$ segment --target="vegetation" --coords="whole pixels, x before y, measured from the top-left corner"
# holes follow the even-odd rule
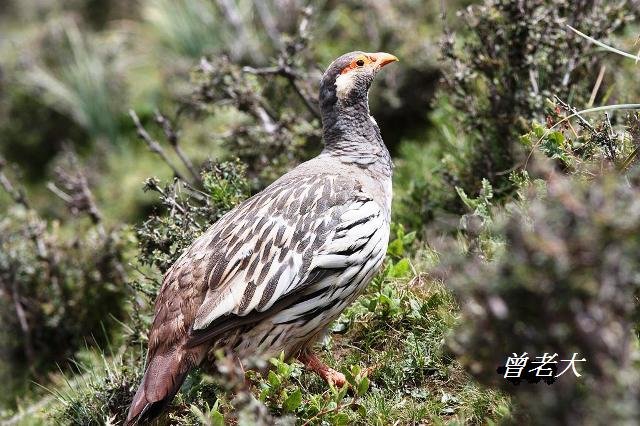
[[[640,419],[638,354],[640,331],[638,267],[640,122],[635,62],[611,51],[632,51],[638,35],[638,8],[633,1],[496,0],[331,2],[229,1],[100,0],[84,2],[6,2],[0,20],[8,41],[0,40],[0,357],[0,420],[9,424],[121,424],[142,371],[153,303],[163,274],[189,244],[223,214],[292,167],[319,152],[322,140],[316,98],[319,75],[331,59],[348,50],[389,51],[401,58],[400,66],[381,75],[371,93],[371,107],[395,160],[392,236],[384,267],[364,294],[336,321],[320,346],[322,358],[347,376],[349,387],[331,388],[296,362],[272,358],[268,374],[261,359],[245,373],[223,356],[190,375],[160,424],[509,424],[631,424]],[[522,383],[516,387],[495,371],[514,353],[584,356],[579,378],[567,373],[551,385]]]

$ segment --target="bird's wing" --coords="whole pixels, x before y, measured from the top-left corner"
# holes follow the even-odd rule
[[[279,181],[254,197],[223,218],[191,246],[166,275],[163,291],[164,307],[160,303],[156,305],[155,340],[163,340],[162,327],[178,328],[191,334],[189,345],[197,345],[240,325],[256,322],[285,305],[291,305],[324,274],[355,267],[363,262],[370,253],[364,250],[375,231],[384,226],[384,216],[381,207],[364,193],[353,180],[329,174],[324,174]],[[191,299],[196,304],[192,309],[185,308],[184,295],[176,293],[179,288],[192,293]],[[175,311],[174,315],[163,315],[162,310]],[[206,287],[198,289],[200,283]]]

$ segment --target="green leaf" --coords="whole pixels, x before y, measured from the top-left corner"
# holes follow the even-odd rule
[[[536,123],[533,124],[533,132],[536,138],[538,138],[538,139],[543,137],[545,132],[546,132],[546,128],[542,125],[541,124],[536,122]]]
[[[533,146],[532,137],[532,133],[528,133],[528,134],[520,136],[519,141],[520,143],[526,147],[531,148],[529,147]]]
[[[274,388],[276,388],[280,386],[282,382],[278,375],[274,372],[273,371],[269,371],[268,376],[268,381],[270,385]]]
[[[415,240],[417,235],[415,231],[412,231],[404,236],[402,239],[403,244],[406,246],[412,244]]]
[[[478,202],[475,200],[469,197],[464,190],[460,187],[456,186],[455,189],[458,195],[465,206],[472,211],[473,211],[477,208]]]
[[[350,424],[350,420],[348,414],[344,413],[338,413],[334,416],[333,423],[334,424],[340,426]]]
[[[259,395],[259,399],[261,402],[265,402],[267,399],[271,392],[271,388],[267,386],[263,389],[262,389]]]
[[[387,250],[388,255],[392,256],[393,257],[401,257],[404,253],[404,249],[402,240],[398,239],[396,239],[389,243]]]
[[[364,394],[368,391],[370,383],[369,379],[367,377],[363,377],[358,384],[356,391],[357,395],[360,396]]]
[[[356,384],[355,375],[356,377],[357,373],[353,373],[352,371],[345,371],[344,373],[347,383],[348,383],[352,386],[355,386]]]
[[[343,400],[347,393],[349,389],[349,387],[347,383],[345,383],[342,387],[337,394],[336,399],[338,402]]]
[[[205,414],[200,408],[193,404],[191,404],[190,409],[191,413],[202,423],[206,423],[207,419]]]
[[[370,301],[368,308],[370,312],[374,312],[376,309],[378,303],[378,299],[374,298],[373,297]]]
[[[568,161],[567,154],[564,147],[565,143],[565,137],[562,132],[554,131],[548,135],[541,143],[541,149],[548,157],[562,160],[563,161]]]
[[[298,387],[292,394],[288,396],[284,402],[283,407],[287,412],[294,412],[300,405],[302,401],[302,394],[300,389]]]
[[[354,407],[356,411],[359,415],[360,417],[365,418],[367,417],[367,411],[366,407],[360,404],[354,404]]]
[[[407,276],[411,273],[411,267],[408,259],[404,258],[394,264],[389,272],[389,277],[395,278],[399,278]]]
[[[214,426],[224,426],[225,424],[224,416],[217,410],[213,410],[215,411],[212,411],[210,416],[211,420],[211,425]]]

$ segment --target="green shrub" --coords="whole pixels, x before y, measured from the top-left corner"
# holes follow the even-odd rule
[[[58,364],[62,365],[79,349],[89,344],[104,343],[114,319],[122,318],[126,276],[125,255],[129,240],[126,232],[116,229],[108,231],[104,229],[82,176],[77,171],[60,177],[65,190],[69,190],[69,207],[90,217],[90,225],[77,218],[69,224],[43,218],[32,208],[21,190],[14,187],[0,165],[0,187],[10,194],[14,203],[0,219],[0,336],[1,356],[0,379],[8,391],[0,396],[0,400],[11,399],[12,391],[23,392],[29,385],[29,380],[40,380]]]
[[[574,108],[557,99],[546,126],[534,122],[532,131],[520,138],[521,143],[531,152],[538,151],[554,161],[559,169],[568,174],[580,175],[588,179],[591,176],[601,174],[603,170],[614,170],[624,172],[637,163],[638,155],[640,148],[640,116],[636,113],[630,113],[622,120],[618,117],[613,117],[618,121],[617,125],[613,125],[611,117],[607,112],[603,118],[596,120],[592,120],[582,115],[569,119],[577,113]],[[563,110],[564,114],[558,113]]]
[[[155,191],[158,195],[163,209],[150,216],[137,230],[140,251],[138,259],[141,264],[156,267],[162,274],[167,270],[190,244],[224,214],[249,196],[249,184],[245,177],[246,168],[239,160],[230,162],[216,163],[210,162],[202,172],[201,178],[203,190],[196,189],[180,180],[175,180],[173,184],[162,186],[156,178],[147,179],[144,187],[144,191]]]
[[[637,303],[640,292],[640,258],[640,213],[637,171],[632,174],[630,181],[613,173],[590,182],[562,176],[556,172],[546,171],[547,189],[542,197],[530,197],[509,208],[509,215],[496,220],[495,233],[505,236],[505,251],[492,263],[476,255],[453,264],[454,273],[451,282],[461,300],[463,315],[452,346],[465,367],[484,383],[501,388],[514,395],[521,414],[534,424],[590,424],[631,422],[640,415],[638,379],[640,371],[633,360],[637,345],[637,336],[634,332],[640,318]],[[496,372],[498,366],[505,365],[506,357],[527,352],[532,360],[546,352],[559,354],[558,360],[569,358],[574,353],[587,360],[577,366],[583,377],[575,378],[570,372],[560,377],[550,387],[543,383],[512,385]]]
[[[407,217],[399,219],[408,223],[420,221],[410,212],[422,212],[423,224],[428,222],[436,215],[464,213],[465,208],[453,190],[457,186],[473,198],[481,191],[483,179],[488,179],[493,188],[496,200],[508,199],[516,189],[509,176],[512,171],[526,167],[527,152],[520,142],[520,136],[528,132],[533,121],[545,124],[548,111],[546,102],[556,96],[573,105],[586,106],[593,88],[594,70],[600,69],[601,57],[594,54],[596,48],[569,30],[567,24],[583,30],[598,39],[605,40],[630,19],[629,2],[604,2],[585,0],[570,3],[563,0],[486,0],[459,13],[466,24],[460,31],[462,38],[447,33],[442,42],[442,53],[448,65],[443,74],[446,85],[440,93],[447,98],[440,101],[432,115],[434,130],[429,136],[432,146],[423,155],[437,157],[429,160],[425,171],[413,175],[415,190],[404,195],[398,203]],[[609,87],[606,79],[599,92],[606,93]]]
[[[489,179],[498,195],[509,192],[508,172],[518,165],[523,158],[518,142],[519,136],[527,131],[532,120],[545,121],[545,101],[556,96],[578,105],[585,105],[593,87],[590,77],[594,69],[599,69],[600,57],[593,55],[594,47],[568,30],[567,25],[582,29],[598,39],[605,39],[629,20],[627,2],[604,3],[582,0],[569,4],[563,0],[530,0],[519,2],[508,0],[485,0],[483,4],[469,10],[465,15],[470,31],[470,37],[459,51],[455,49],[451,38],[444,41],[444,53],[452,65],[452,72],[448,77],[453,95],[452,101],[461,113],[460,120],[469,136],[470,162],[465,174],[457,176],[463,189],[473,194],[480,188],[480,181],[483,177]]]

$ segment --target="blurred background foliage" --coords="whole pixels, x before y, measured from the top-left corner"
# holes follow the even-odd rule
[[[324,67],[346,50],[389,51],[402,61],[379,75],[370,95],[371,108],[394,159],[394,230],[386,265],[367,293],[338,320],[323,347],[333,348],[330,362],[347,368],[355,396],[327,388],[297,365],[274,359],[273,377],[251,377],[251,387],[220,360],[224,381],[205,368],[187,381],[165,421],[200,425],[226,421],[272,424],[274,416],[315,424],[374,423],[481,423],[525,421],[538,424],[630,422],[638,418],[638,234],[636,157],[640,149],[640,120],[637,113],[618,110],[575,115],[577,111],[595,106],[638,102],[637,63],[595,46],[569,29],[568,25],[627,52],[637,53],[639,3],[634,0],[433,0],[367,1],[237,0],[7,0],[0,4],[0,378],[6,391],[0,395],[0,417],[10,423],[119,424],[141,372],[152,303],[163,272],[194,238],[234,205],[321,149],[321,125],[316,107],[317,86]],[[589,358],[584,379],[547,385],[509,387],[494,371],[508,354],[577,351]],[[361,369],[368,365],[378,366],[366,375]]]

